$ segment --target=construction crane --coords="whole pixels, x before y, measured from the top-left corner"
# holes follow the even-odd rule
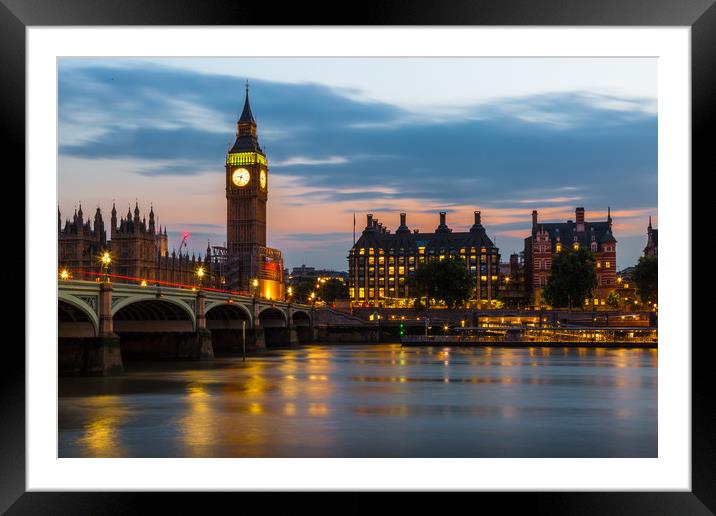
[[[182,235],[183,237],[181,242],[178,248],[177,254],[181,256],[182,248],[188,247],[187,241],[189,236],[189,232],[184,232]]]

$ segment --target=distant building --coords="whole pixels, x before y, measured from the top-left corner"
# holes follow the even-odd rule
[[[605,305],[608,294],[616,288],[616,246],[617,242],[612,233],[612,219],[609,210],[606,221],[590,222],[585,221],[585,211],[582,206],[575,209],[575,221],[542,223],[538,222],[538,213],[535,209],[532,213],[532,233],[525,241],[524,247],[526,283],[532,294],[532,301],[536,302],[541,299],[542,292],[550,276],[553,256],[568,247],[574,249],[585,248],[592,252],[596,262],[597,287],[593,293],[593,299],[584,300],[585,304],[597,306]]]
[[[440,212],[439,224],[433,233],[421,233],[417,230],[410,231],[406,223],[406,213],[400,213],[400,225],[393,234],[371,214],[367,214],[367,225],[348,255],[349,269],[349,294],[354,306],[410,306],[415,297],[410,291],[406,281],[422,264],[447,257],[461,258],[466,264],[475,281],[475,300],[488,302],[497,299],[499,258],[499,250],[488,237],[482,225],[480,211],[475,211],[474,223],[468,231],[455,232],[446,225],[446,212]]]
[[[327,269],[317,269],[314,267],[310,267],[303,264],[302,266],[293,268],[288,276],[288,283],[294,285],[307,280],[330,279],[338,279],[346,284],[348,277],[348,273],[344,271],[338,271]]]
[[[644,249],[644,256],[658,256],[658,230],[652,228],[651,215],[649,218],[649,224],[647,230],[647,243]]]

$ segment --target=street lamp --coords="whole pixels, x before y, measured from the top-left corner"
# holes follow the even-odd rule
[[[293,291],[291,286],[290,285],[287,289],[288,302],[289,301],[290,303],[292,295]]]
[[[64,268],[60,271],[59,276],[61,280],[66,280],[70,279],[70,273],[68,269]]]
[[[196,275],[198,279],[199,290],[200,289],[201,289],[203,277],[204,277],[205,271],[203,266],[199,266],[196,271]]]
[[[254,278],[252,281],[253,293],[254,297],[258,297],[258,289],[259,283],[258,279]]]
[[[104,282],[108,284],[110,283],[109,279],[108,270],[111,263],[111,255],[109,251],[104,251],[100,257],[100,261],[104,270]]]
[[[314,307],[315,307],[315,292],[311,292],[310,297],[310,299]]]

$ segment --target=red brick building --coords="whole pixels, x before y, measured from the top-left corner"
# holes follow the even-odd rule
[[[569,247],[573,249],[586,248],[594,255],[595,260],[598,285],[591,300],[584,300],[585,304],[604,306],[608,295],[617,287],[616,274],[616,246],[617,242],[612,233],[612,219],[609,211],[606,221],[590,222],[585,221],[585,211],[582,206],[575,209],[575,221],[539,223],[537,210],[532,211],[532,235],[525,239],[524,253],[526,286],[531,292],[531,298],[534,303],[538,304],[551,272],[552,259],[555,254]]]

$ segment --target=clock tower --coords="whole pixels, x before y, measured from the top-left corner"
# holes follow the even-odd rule
[[[257,136],[257,125],[250,106],[247,80],[244,108],[237,123],[236,141],[228,151],[225,165],[227,209],[227,255],[230,262],[230,288],[257,293],[264,297],[279,298],[283,291],[283,265],[280,251],[266,247],[266,237],[268,186],[268,163],[264,152],[259,144]],[[281,274],[272,273],[278,266]],[[281,286],[272,285],[277,281]],[[255,288],[254,283],[259,283]]]
[[[227,250],[229,255],[234,255],[246,246],[266,246],[266,238],[267,174],[268,170],[266,157],[258,142],[257,133],[257,126],[250,107],[247,82],[244,107],[237,124],[236,140],[227,155],[226,166],[227,228]]]

